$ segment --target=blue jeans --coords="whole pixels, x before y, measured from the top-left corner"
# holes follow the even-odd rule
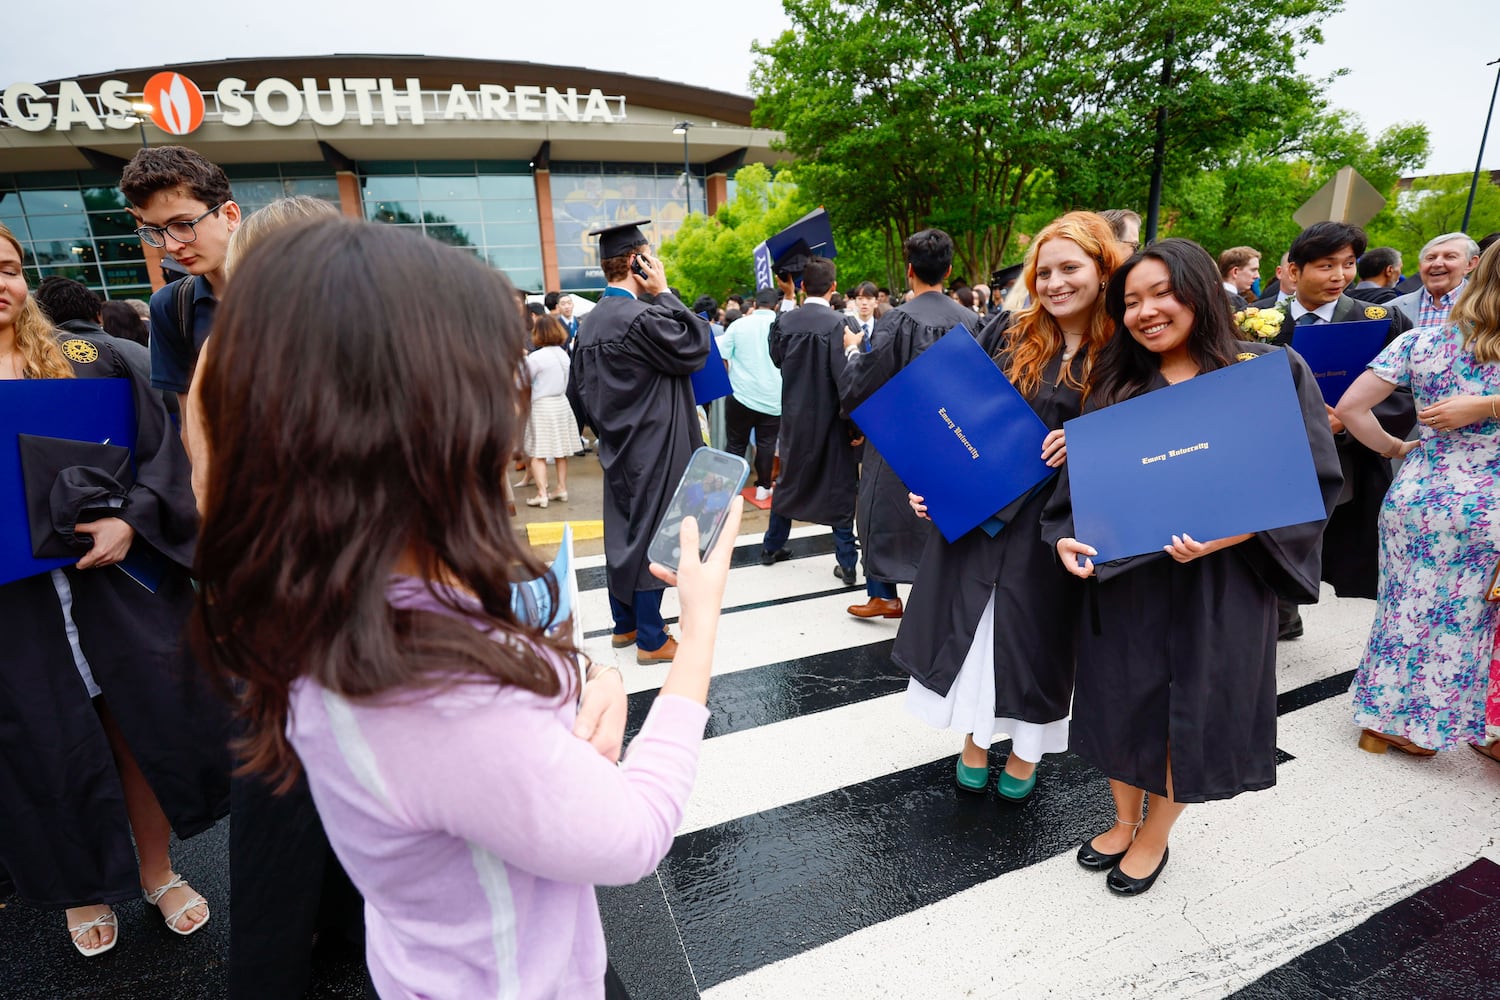
[[[835,547],[835,555],[839,566],[845,569],[853,569],[857,562],[857,551],[852,519],[831,526]],[[764,553],[773,553],[783,548],[787,543],[792,525],[792,520],[773,511],[769,515],[767,529],[764,536],[762,545]]]
[[[659,649],[665,644],[667,635],[661,612],[662,590],[635,591],[632,604],[627,605],[617,600],[613,594],[609,594],[609,603],[614,622],[613,635],[624,635],[634,630],[637,634],[637,649],[652,651]]]
[[[867,595],[871,598],[888,599],[896,599],[898,595],[896,584],[889,582],[874,579],[866,575],[866,585]]]

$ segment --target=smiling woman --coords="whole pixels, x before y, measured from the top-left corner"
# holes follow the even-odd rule
[[[1185,803],[1225,798],[1275,784],[1275,734],[1277,598],[1316,599],[1323,521],[1205,542],[1177,535],[1163,552],[1094,566],[1088,539],[1074,539],[1067,468],[1043,517],[1042,534],[1054,544],[1064,570],[1090,579],[1090,623],[1080,630],[1073,712],[1074,748],[1108,775],[1116,810],[1116,825],[1081,846],[1077,861],[1089,870],[1109,870],[1109,890],[1132,896],[1149,890],[1167,863],[1169,834]],[[1154,244],[1126,263],[1107,288],[1107,310],[1120,326],[1100,357],[1085,410],[1100,409],[1278,348],[1237,341],[1217,267],[1205,250],[1186,240],[1170,239]],[[1320,393],[1306,363],[1291,353],[1291,367],[1326,510],[1332,510],[1343,480]],[[1153,797],[1144,821],[1141,816],[1147,794]]]

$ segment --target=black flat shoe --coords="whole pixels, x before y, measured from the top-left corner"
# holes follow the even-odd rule
[[[1080,866],[1090,871],[1105,872],[1113,868],[1127,852],[1123,851],[1116,853],[1105,854],[1092,848],[1092,839],[1083,843],[1077,853],[1077,861]]]
[[[1169,856],[1169,848],[1165,848],[1159,864],[1151,874],[1141,879],[1132,878],[1121,872],[1117,866],[1109,872],[1106,881],[1108,889],[1115,894],[1126,896],[1137,896],[1143,894],[1151,888],[1166,866]]]

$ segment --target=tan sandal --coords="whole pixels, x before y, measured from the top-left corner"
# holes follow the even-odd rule
[[[206,899],[195,893],[192,899],[169,915],[164,915],[164,920],[170,930],[180,936],[187,936],[195,933],[208,923],[211,916]],[[174,872],[169,882],[154,890],[142,890],[146,899],[152,906],[159,906],[160,901],[168,891],[180,887],[193,891],[183,877]],[[177,923],[192,909],[201,905],[207,911],[203,919],[195,923],[187,930],[178,929]]]

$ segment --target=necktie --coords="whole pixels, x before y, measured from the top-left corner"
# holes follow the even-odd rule
[[[1315,313],[1309,312],[1304,314],[1295,321],[1295,325],[1299,327],[1304,326],[1314,325],[1322,322],[1321,318]]]

